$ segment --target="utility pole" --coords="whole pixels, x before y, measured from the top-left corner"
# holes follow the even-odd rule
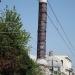
[[[38,21],[38,30],[37,43],[37,59],[41,58],[45,58],[46,52],[46,31],[47,17],[47,0],[39,0],[39,13],[38,18],[39,16]]]
[[[69,70],[69,75],[70,75],[70,71]]]
[[[54,68],[53,61],[53,57],[52,59],[52,75],[54,74]]]

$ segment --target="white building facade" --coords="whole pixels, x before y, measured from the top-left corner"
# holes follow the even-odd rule
[[[32,56],[30,56],[31,58],[39,64],[42,70],[43,73],[44,71],[44,75],[72,75],[72,63],[69,57],[65,55],[51,55],[53,56],[46,55],[46,58],[44,59],[38,59],[37,61],[36,57]]]
[[[72,75],[72,62],[68,56],[64,55],[54,55],[50,56],[46,56],[46,61],[47,59],[48,65],[52,68],[53,68],[52,74],[53,72],[53,75],[55,71],[56,71],[62,74],[67,75]]]
[[[60,60],[62,64],[60,69],[61,71],[62,72],[66,74],[67,75],[72,75],[72,62],[68,56],[64,55],[56,55],[56,57]]]

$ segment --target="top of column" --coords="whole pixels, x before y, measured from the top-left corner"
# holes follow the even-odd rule
[[[48,3],[47,2],[47,0],[40,0],[40,2]]]

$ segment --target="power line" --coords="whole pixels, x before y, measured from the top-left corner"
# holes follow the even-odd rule
[[[72,56],[73,53],[70,49],[70,48],[67,42],[62,35],[59,30],[56,26],[55,24],[49,15],[47,14],[49,20],[52,24],[61,38],[64,42],[69,50],[70,50]]]
[[[22,32],[13,32],[9,31],[11,32],[0,32],[0,34],[11,34],[9,33],[14,34],[20,34]]]
[[[48,4],[51,9],[52,12],[55,18],[58,23],[58,24],[62,30],[66,39],[71,47],[75,50],[75,49],[68,37],[66,33],[63,28],[61,23],[57,17],[57,15],[56,15],[50,2],[48,0]]]
[[[55,24],[49,15],[47,14],[48,17],[50,22],[51,21],[52,24],[56,30],[61,38],[63,40],[69,50],[70,50],[72,56],[73,52],[70,49],[71,49],[72,45],[70,41],[68,41],[69,40],[59,20],[57,17],[50,3],[49,3],[49,0],[48,3],[51,6],[50,8],[51,8],[51,9],[60,27],[60,26],[65,36],[65,38],[63,36],[60,32],[57,26]],[[67,40],[64,39],[67,38]],[[68,44],[67,42],[69,42]],[[71,45],[69,46],[69,44]],[[38,1],[36,0],[38,2]],[[71,47],[70,46],[71,46]]]

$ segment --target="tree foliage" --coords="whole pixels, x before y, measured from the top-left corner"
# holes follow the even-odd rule
[[[16,8],[11,9],[11,10],[7,8],[6,9],[3,13],[2,11],[2,15],[0,17],[0,71],[2,75],[37,75],[39,71],[39,74],[40,75],[41,73],[41,71],[40,73],[37,65],[37,64],[33,62],[34,61],[30,59],[28,55],[28,52],[29,48],[28,43],[30,36],[31,35],[22,28],[23,24],[22,24],[20,16],[15,9]]]

